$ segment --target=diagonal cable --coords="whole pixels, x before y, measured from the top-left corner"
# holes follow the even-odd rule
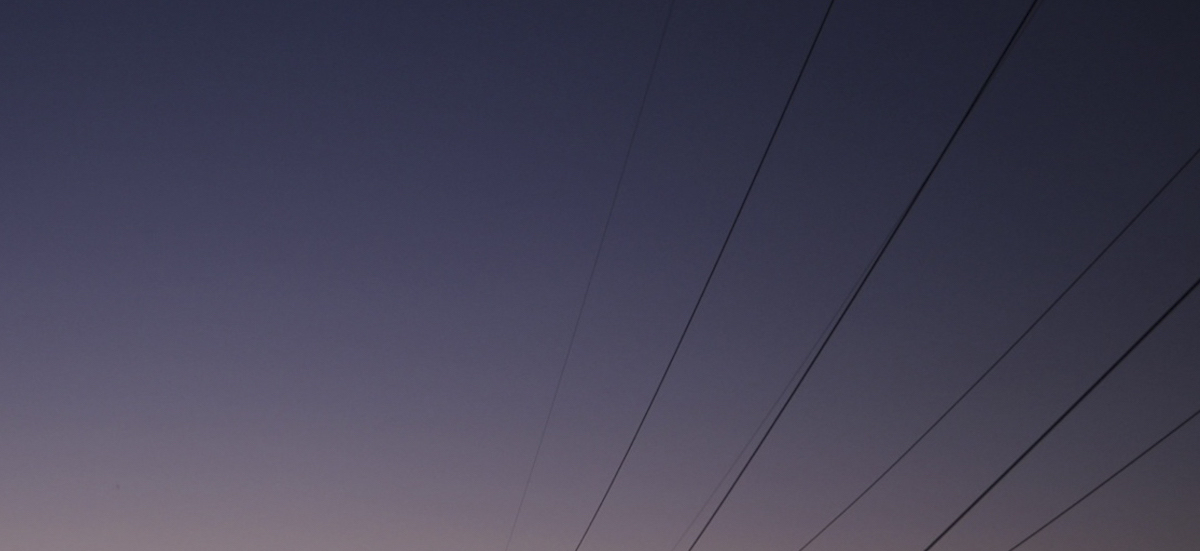
[[[701,518],[709,505],[720,492],[725,483],[735,472],[742,459],[754,445],[764,428],[787,397],[787,392],[802,373],[797,369],[793,374],[788,384],[768,409],[766,414],[752,432],[741,449],[704,502],[702,506],[695,514],[673,545],[671,551],[677,550],[688,534]],[[832,328],[835,320],[831,318],[808,350],[801,365],[805,364],[814,355],[821,340]],[[844,307],[851,297],[848,291],[837,311]],[[866,272],[865,268],[855,281],[859,281],[864,277]]]
[[[1056,428],[1135,350],[1177,309],[1200,284],[1200,277],[1149,327],[1145,330],[1133,344],[1104,372],[1046,429],[992,482],[944,529],[925,547],[923,551],[929,551],[938,543],[964,518]]]
[[[772,431],[797,394],[807,376],[838,329],[883,257],[944,159],[1019,37],[1028,24],[1040,0],[1033,0],[1015,29],[961,118],[920,184],[895,223],[868,267],[863,277],[859,280],[845,305],[837,315],[830,331],[824,336],[811,359],[803,367],[801,376],[790,390],[782,407],[778,410],[761,438],[689,547],[687,551],[693,551],[696,546],[763,446]]]
[[[1189,157],[1157,190],[1130,219],[1074,278],[1058,296],[1050,302],[1025,330],[980,374],[934,422],[864,489],[805,543],[797,551],[804,551],[850,510],[913,451],[967,396],[1005,360],[1008,356],[1075,287],[1140,218],[1178,178],[1184,171],[1200,154],[1199,147]]]
[[[1048,527],[1121,474],[1131,466],[1172,436],[1190,422],[1200,415],[1200,409],[1197,409],[1190,415],[1136,456],[1131,459],[1121,467],[1074,502],[1069,505],[1012,547],[1007,551],[1014,551]]]
[[[739,221],[794,98],[812,55],[816,43],[827,20],[833,4],[831,0],[811,43],[772,131],[726,234],[678,339],[657,384],[616,469],[574,549],[578,551],[586,539],[623,468],[657,399],[707,291]]]
[[[601,231],[600,239],[594,255],[586,282],[583,297],[575,317],[568,343],[553,391],[551,402],[542,426],[534,454],[504,547],[504,551],[509,551],[516,531],[538,462],[540,458],[549,425],[557,403],[564,376],[572,354],[583,315],[591,295],[592,286],[607,237],[608,231],[625,178],[648,100],[674,10],[675,0],[668,0],[666,7],[667,13],[660,32],[649,75],[640,100],[629,142],[627,146]]]

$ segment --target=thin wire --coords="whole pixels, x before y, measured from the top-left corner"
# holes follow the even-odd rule
[[[555,409],[566,370],[572,354],[583,315],[591,295],[592,286],[607,237],[608,231],[624,181],[641,124],[670,24],[674,11],[675,0],[668,0],[666,7],[667,14],[662,26],[647,81],[640,100],[629,142],[627,146],[606,216],[601,229],[600,239],[595,252],[586,282],[583,298],[575,317],[568,343],[553,391],[551,403],[542,426],[532,462],[527,475],[515,515],[503,551],[509,551],[524,507],[535,471],[539,461],[550,422]]]
[[[1194,419],[1200,415],[1200,409],[1198,409],[1152,444],[1082,496],[1064,509],[1008,550],[1013,551],[1020,547],[1045,529],[1118,476],[1139,460],[1177,432]]]
[[[985,379],[1044,319],[1127,232],[1200,154],[1199,147],[1189,157],[1149,199],[1123,227],[1075,277],[1066,287],[1000,355],[990,366],[983,371],[931,425],[880,474],[848,504],[797,550],[804,551],[850,510],[900,463]]]
[[[1200,277],[1121,355],[1099,378],[1098,378],[1030,445],[977,497],[922,551],[929,551],[947,534],[1011,472],[1077,407],[1156,329],[1177,309],[1200,284]]]
[[[787,400],[774,417],[747,460],[690,546],[687,551],[693,551],[696,546],[759,452],[786,409],[794,399],[806,378],[850,310],[873,273],[926,188],[991,82],[1029,21],[1040,0],[1033,0],[953,131],[935,161],[885,239],[882,245],[872,260],[864,276],[855,287],[850,299],[837,315],[832,328],[829,333],[825,335],[812,358],[803,368],[803,373],[789,392]]]
[[[712,491],[671,548],[672,551],[677,549],[701,517],[710,504],[737,468],[742,459],[755,443],[760,433],[772,417],[773,412],[782,404],[788,395],[788,391],[800,375],[800,371],[796,370],[790,379],[788,385],[784,387],[754,430]],[[822,337],[830,332],[835,320],[831,318],[808,350],[801,365],[807,362],[815,353]],[[846,305],[850,299],[854,287],[851,287],[839,307],[838,311]],[[865,266],[855,282],[861,281],[867,275]]]
[[[621,472],[634,446],[663,386],[709,287],[743,212],[773,145],[777,137],[804,75],[815,46],[827,19],[834,0],[831,0],[818,28],[765,147],[721,245],[664,370],[643,413],[618,465],[574,550],[579,551]]]

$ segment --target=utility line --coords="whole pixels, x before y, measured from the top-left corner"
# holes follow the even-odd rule
[[[1157,190],[1136,213],[1075,277],[1066,287],[1000,355],[997,359],[978,376],[938,418],[881,473],[849,503],[797,550],[804,551],[850,510],[900,463],[986,378],[1017,347],[1091,270],[1173,183],[1200,154],[1199,147],[1188,158]]]
[[[850,310],[911,212],[979,102],[1019,37],[1029,22],[1040,0],[1033,0],[997,58],[983,82],[927,173],[895,223],[869,265],[862,279],[858,282],[845,305],[836,316],[831,330],[824,336],[811,359],[803,367],[801,376],[788,392],[788,396],[783,405],[776,413],[759,441],[689,547],[687,551],[693,551],[763,446],[772,431],[796,395],[798,391]]]
[[[968,514],[1018,465],[1077,407],[1157,328],[1177,309],[1200,284],[1200,277],[1129,347],[1105,372],[1104,372],[1032,443],[978,496],[944,529],[925,547],[923,551],[929,551]]]
[[[702,516],[709,505],[735,472],[742,459],[754,445],[763,429],[786,398],[789,390],[801,373],[798,369],[793,374],[788,384],[778,396],[754,430],[707,498],[702,506],[695,514],[671,548],[672,551],[677,549]],[[832,328],[835,320],[831,318],[807,352],[801,365],[805,364],[814,355],[821,340]],[[844,307],[850,299],[849,291],[837,311]],[[860,281],[866,276],[866,267],[855,281]]]
[[[575,317],[568,343],[555,384],[550,405],[541,429],[535,451],[503,550],[509,551],[530,489],[533,476],[539,461],[551,419],[555,410],[566,370],[572,354],[583,315],[589,300],[599,261],[607,239],[607,234],[625,178],[635,143],[641,127],[642,120],[658,67],[671,20],[674,13],[675,0],[668,0],[666,7],[666,16],[662,24],[648,78],[639,102],[631,134],[602,227],[599,242],[593,258],[585,286],[583,297]]]
[[[1008,551],[1014,551],[1062,517],[1071,510],[1110,482],[1162,443],[1168,439],[1190,422],[1200,415],[1200,409],[1198,409],[1148,447],[1086,493],[1009,549]]]
[[[672,352],[647,405],[625,450],[600,500],[573,551],[579,551],[587,537],[623,468],[659,395],[669,373],[726,250],[777,136],[782,126],[813,53],[813,49],[824,27],[835,0],[831,0],[826,10],[802,63],[779,116],[776,121],[768,140],[725,236]]]

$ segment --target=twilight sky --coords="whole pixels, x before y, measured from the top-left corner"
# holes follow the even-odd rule
[[[76,1],[4,2],[0,20],[0,551],[506,551],[527,551],[574,550],[679,338],[826,7],[824,1],[677,0],[590,290],[520,517],[517,510],[550,407],[667,14],[666,1]],[[1044,0],[813,371],[694,551],[795,551],[911,444],[1030,324],[1200,146],[1200,3]],[[842,303],[935,159],[1028,5],[1024,0],[991,2],[838,0],[748,203],[654,407],[581,551],[685,550],[734,464]],[[984,382],[888,477],[807,549],[920,551],[1200,275],[1200,166],[1191,166]],[[1200,407],[1200,295],[1187,301],[937,547],[948,550],[1007,550]],[[1194,550],[1200,529],[1200,426],[1189,425],[1029,543],[1022,550]]]

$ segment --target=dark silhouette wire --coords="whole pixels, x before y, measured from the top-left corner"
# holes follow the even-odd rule
[[[621,472],[659,395],[665,381],[671,369],[726,250],[777,136],[788,112],[812,55],[816,43],[827,20],[834,0],[828,6],[806,54],[779,116],[776,121],[766,145],[711,267],[660,378],[628,444],[619,463],[574,550],[579,551]]]
[[[1066,287],[1000,355],[996,360],[977,377],[939,417],[880,474],[849,503],[806,542],[797,551],[804,551],[850,510],[898,465],[988,376],[1041,322],[1091,270],[1140,218],[1178,178],[1200,153],[1199,147],[1189,157],[1143,205],[1137,212],[1077,275]]]
[[[943,530],[923,550],[929,551],[940,541],[1017,466],[1081,403],[1151,334],[1177,309],[1200,284],[1200,277],[1199,277],[1129,348],[1105,371],[1035,440],[978,496]]]
[[[1198,416],[1200,416],[1200,409],[1197,409],[1190,415],[1140,453],[1131,459],[1116,471],[1042,525],[1009,549],[1008,551],[1014,551],[1055,522],[1121,474],[1131,466],[1173,435]]]
[[[558,399],[564,376],[572,354],[583,315],[586,308],[599,262],[606,240],[608,231],[625,178],[631,157],[660,60],[662,51],[674,10],[675,0],[668,0],[666,7],[666,16],[661,29],[646,85],[643,91],[635,117],[633,129],[623,159],[618,177],[601,231],[600,239],[586,281],[584,295],[576,315],[561,366],[555,384],[550,405],[543,424],[514,518],[503,551],[509,551],[531,484]]]
[[[834,335],[888,249],[942,162],[1019,37],[1028,24],[1040,0],[1032,1],[958,123],[915,192],[900,215],[869,265],[867,271],[854,288],[850,298],[836,316],[832,327],[820,342],[815,353],[803,368],[801,376],[790,390],[783,405],[776,413],[759,441],[689,547],[688,551],[693,550],[735,488],[792,401],[809,373]]]
[[[708,506],[718,494],[726,482],[735,471],[741,460],[756,442],[759,435],[772,417],[772,413],[782,404],[787,395],[786,389],[790,388],[800,374],[797,370],[793,375],[784,391],[777,398],[744,445],[720,479],[720,481],[705,500],[704,504],[695,514],[689,522],[687,527],[680,535],[671,548],[672,551],[677,549],[702,516]],[[835,320],[831,319],[805,355],[805,363],[814,354],[821,338],[831,330]],[[848,292],[839,308],[843,307],[850,297]],[[863,272],[856,281],[860,281],[865,273],[865,267]]]

